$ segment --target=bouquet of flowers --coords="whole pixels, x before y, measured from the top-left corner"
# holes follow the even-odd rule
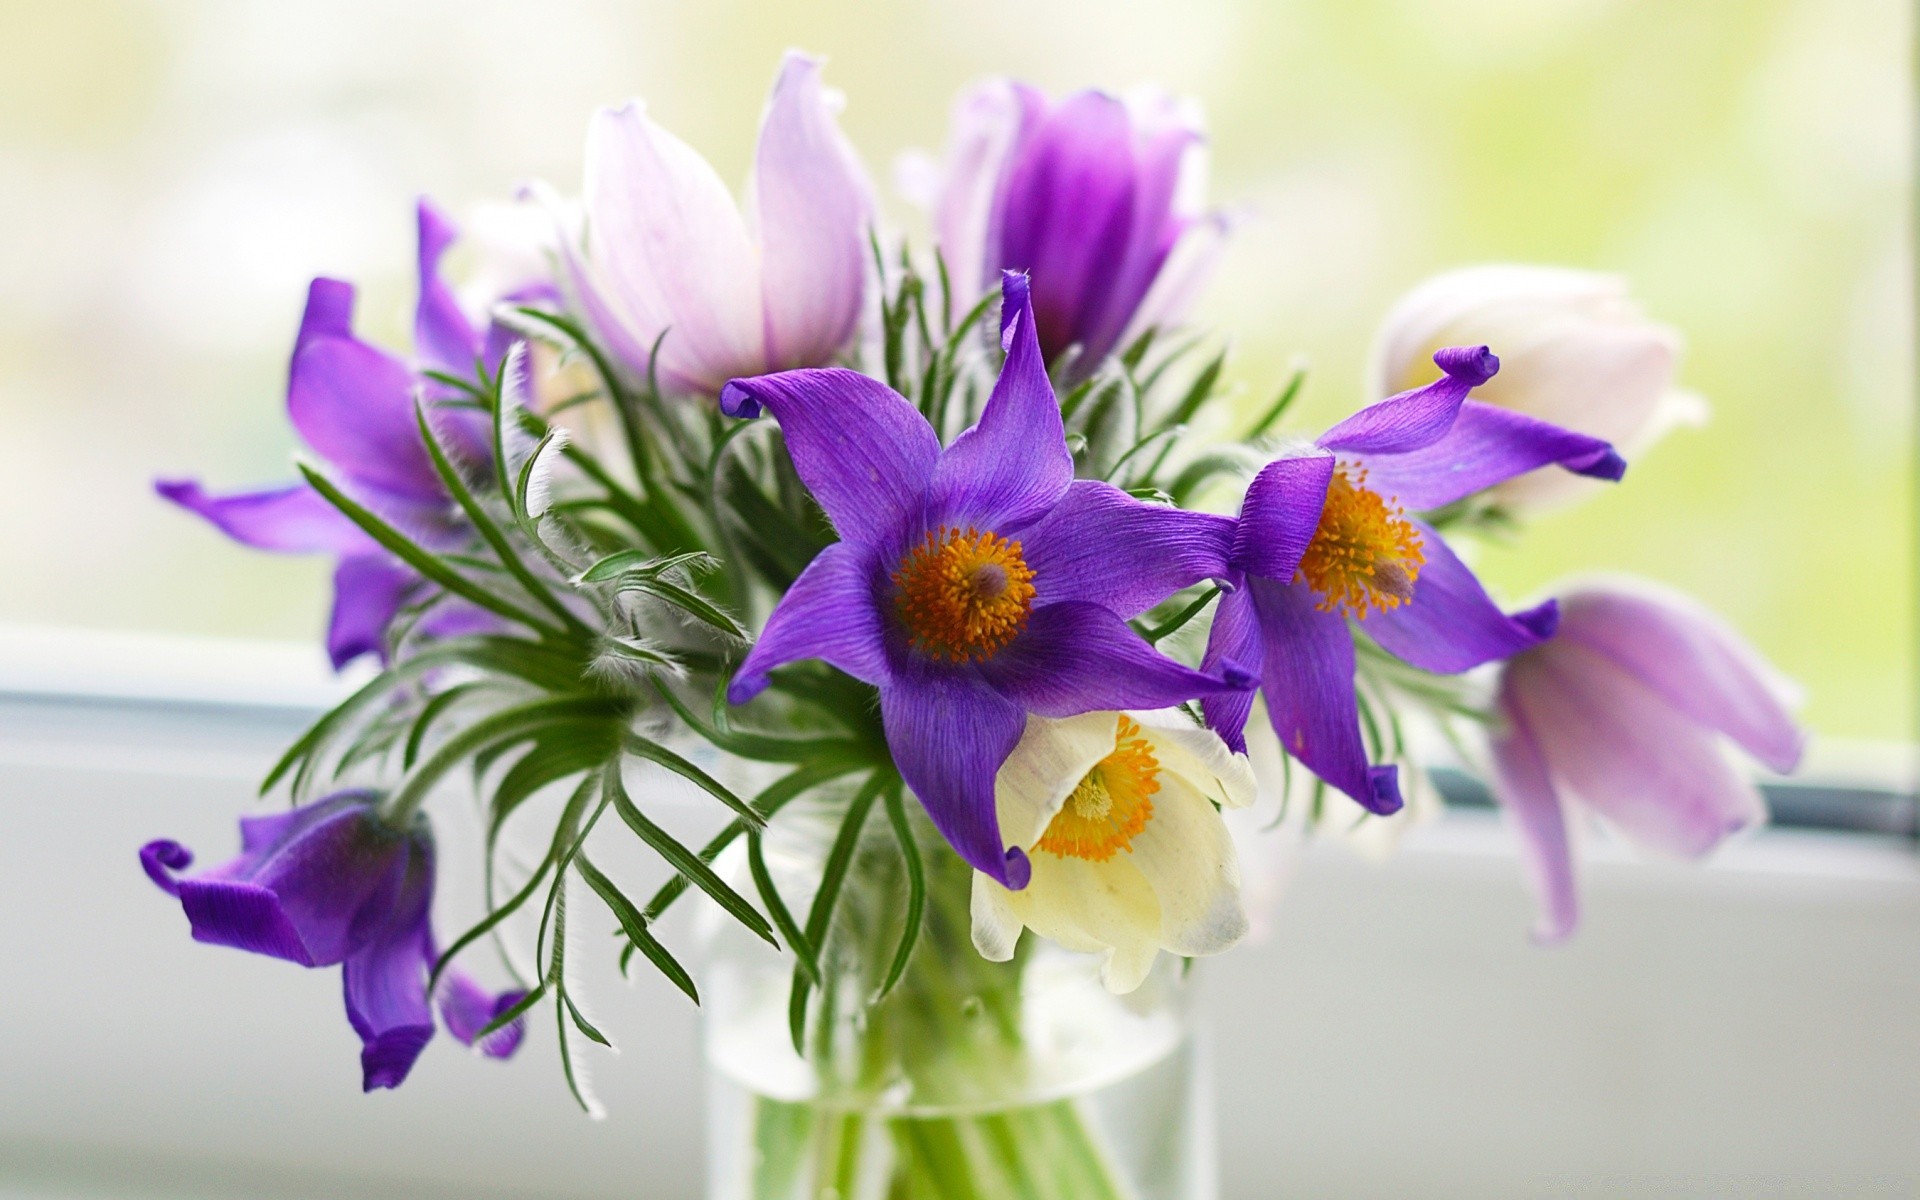
[[[1587,583],[1516,611],[1497,605],[1463,557],[1476,538],[1516,536],[1528,513],[1604,490],[1638,449],[1699,403],[1673,387],[1678,345],[1611,277],[1540,267],[1468,268],[1423,283],[1385,317],[1365,405],[1318,434],[1286,425],[1302,374],[1257,409],[1226,401],[1227,355],[1179,322],[1232,231],[1203,200],[1203,132],[1190,106],[1156,95],[1047,95],[995,81],[961,97],[932,205],[933,251],[916,254],[883,220],[814,58],[792,54],[774,83],[745,200],[636,104],[594,116],[579,200],[530,185],[540,233],[520,246],[478,246],[465,290],[441,271],[458,231],[422,201],[413,352],[400,357],[355,335],[351,284],[315,279],[293,347],[287,412],[307,447],[297,483],[230,495],[165,481],[158,491],[249,547],[333,556],[332,662],[377,659],[379,673],[306,731],[264,781],[290,808],[241,820],[240,856],[199,872],[177,842],[149,843],[142,865],[183,907],[196,939],[341,971],[367,1090],[401,1084],[437,1027],[492,1057],[510,1056],[535,1016],[554,1021],[566,1084],[588,1112],[587,1043],[609,1044],[567,966],[613,928],[622,969],[655,972],[709,1010],[710,1059],[738,1094],[714,1176],[717,1195],[1088,1197],[1204,1194],[1203,1097],[1186,1081],[1185,968],[1244,937],[1243,830],[1224,815],[1265,795],[1311,826],[1395,820],[1434,746],[1490,770],[1541,902],[1540,938],[1563,938],[1577,922],[1572,843],[1586,813],[1651,851],[1697,858],[1765,812],[1724,741],[1785,772],[1803,745],[1777,678],[1732,632],[1693,603],[1639,584]],[[442,940],[431,921],[441,785],[464,772],[476,797],[485,886],[463,932]],[[701,979],[658,923],[690,891],[710,899]],[[674,832],[657,798],[688,785],[715,807],[705,842]],[[1194,1094],[1144,1124],[1091,1097],[1142,1078],[1134,1105]],[[666,874],[649,897],[613,859],[638,847]],[[464,972],[485,948],[510,986],[494,992]]]

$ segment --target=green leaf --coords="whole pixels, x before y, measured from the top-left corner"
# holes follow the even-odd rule
[[[853,796],[822,870],[821,881],[813,899],[805,929],[808,941],[816,947],[824,943],[845,877],[852,863],[862,827],[876,797],[885,783],[885,772],[875,771]],[[804,1055],[804,1028],[808,985],[805,972],[796,966],[789,1002],[790,1031],[796,1052]]]
[[[655,596],[714,628],[727,637],[739,641],[749,640],[750,635],[732,616],[711,602],[684,588],[656,576],[633,574],[620,579],[616,586],[620,592],[636,591]]]
[[[626,745],[629,753],[658,764],[688,780],[729,807],[753,828],[763,828],[766,819],[724,785],[700,768],[677,753],[654,741],[636,734],[629,734]]]
[[[319,718],[290,746],[263,780],[259,792],[264,796],[296,765],[313,760],[342,731],[353,717],[381,698],[432,670],[456,661],[465,644],[464,639],[437,643],[386,669]],[[297,781],[294,790],[297,798],[304,790]]]
[[[411,769],[427,734],[435,720],[446,713],[454,704],[480,687],[477,682],[457,685],[435,695],[422,707],[412,724],[404,747],[402,763],[403,769]]]
[[[496,712],[473,723],[442,744],[406,778],[389,799],[388,816],[402,821],[418,807],[432,787],[455,765],[494,742],[521,739],[544,726],[587,718],[604,719],[611,715],[607,703],[594,698],[560,697],[532,701]]]
[[[1156,644],[1185,625],[1219,595],[1220,589],[1216,586],[1210,586],[1196,598],[1167,620],[1142,634],[1144,640],[1151,644]]]
[[[766,865],[761,833],[751,831],[748,836],[748,852],[749,869],[757,890],[775,925],[786,940],[811,982],[817,985],[821,979],[817,951],[788,910]]]
[[[1196,376],[1186,392],[1161,423],[1163,427],[1187,425],[1200,408],[1213,393],[1225,364],[1228,352],[1226,348],[1222,349]]]
[[[608,721],[604,727],[564,725],[551,728],[536,736],[533,746],[507,770],[489,798],[488,849],[494,845],[506,821],[522,803],[544,787],[575,774],[591,770],[607,762],[618,750],[621,727]]]
[[[896,779],[890,781],[885,791],[885,807],[902,855],[909,885],[908,904],[899,941],[885,978],[873,998],[875,1004],[890,994],[903,975],[921,930],[927,894],[924,868],[904,805],[902,784]]]
[[[1302,390],[1307,374],[1306,364],[1302,363],[1295,366],[1292,373],[1275,402],[1256,422],[1244,436],[1244,440],[1250,441],[1262,436],[1280,420]]]
[[[639,948],[659,970],[697,1005],[701,1002],[692,978],[675,958],[650,932],[647,921],[628,897],[581,853],[575,859],[575,866],[582,877],[614,914],[630,942]]]
[[[504,1028],[523,1015],[544,997],[549,987],[548,981],[543,979],[519,1001],[491,1021],[477,1032],[473,1040],[477,1043]]]
[[[656,677],[652,680],[654,688],[678,716],[701,737],[716,747],[738,757],[765,762],[803,762],[830,756],[857,757],[862,754],[861,744],[851,739],[827,737],[799,738],[760,734],[736,730],[703,721],[664,683]]]
[[[705,551],[694,551],[661,556],[630,548],[603,557],[571,580],[575,584],[599,583],[630,575],[643,575],[652,579],[679,568],[699,572],[717,564],[717,560]]]
[[[616,812],[639,837],[679,872],[757,936],[773,945],[779,945],[766,918],[713,871],[709,865],[671,835],[647,818],[633,803],[616,768],[606,771],[604,786]]]
[[[586,1036],[595,1042],[610,1049],[614,1047],[611,1041],[586,1019],[566,992],[561,991],[561,998],[576,1027]]]

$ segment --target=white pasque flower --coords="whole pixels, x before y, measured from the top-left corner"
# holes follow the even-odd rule
[[[1033,873],[1027,887],[1016,892],[976,872],[971,907],[974,946],[990,961],[1009,960],[1023,927],[1076,952],[1105,953],[1101,979],[1112,993],[1130,993],[1146,978],[1160,949],[1187,956],[1213,955],[1233,946],[1247,931],[1234,845],[1215,805],[1236,809],[1252,802],[1255,789],[1251,768],[1211,731],[1195,726],[1180,713],[1095,713],[1062,719],[1029,716],[1023,738],[996,776],[996,805],[1002,836],[1029,854]]]
[[[1438,376],[1431,355],[1441,347],[1486,344],[1500,360],[1499,374],[1475,391],[1472,398],[1609,441],[1631,459],[1676,425],[1701,423],[1707,413],[1703,399],[1674,385],[1682,340],[1675,329],[1649,319],[1631,295],[1626,281],[1617,275],[1541,265],[1487,264],[1448,271],[1425,280],[1396,301],[1383,321],[1372,351],[1368,396],[1374,399],[1424,385]],[[1510,507],[1539,509],[1585,495],[1598,486],[1560,470],[1538,470],[1498,485],[1492,495]]]

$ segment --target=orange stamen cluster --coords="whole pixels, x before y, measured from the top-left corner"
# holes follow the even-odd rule
[[[1361,620],[1373,610],[1391,610],[1409,601],[1424,560],[1420,533],[1399,507],[1365,486],[1366,470],[1343,465],[1335,469],[1316,531],[1299,566],[1299,576],[1320,594],[1319,611],[1344,611]]]
[[[1118,719],[1115,749],[1086,774],[1064,803],[1035,846],[1036,850],[1098,862],[1109,861],[1119,850],[1130,849],[1132,840],[1143,830],[1154,812],[1151,797],[1160,789],[1158,760],[1137,724],[1123,714]]]
[[[1024,629],[1031,611],[1035,592],[1032,582],[1034,575],[1022,556],[1020,543],[1009,541],[991,532],[951,527],[930,532],[893,573],[896,608],[916,647],[928,655],[957,663],[990,658]]]

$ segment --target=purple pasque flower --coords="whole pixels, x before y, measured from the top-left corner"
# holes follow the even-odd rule
[[[601,342],[639,376],[653,372],[664,389],[677,393],[713,395],[732,377],[830,363],[849,342],[861,313],[869,267],[868,231],[872,220],[872,190],[855,154],[836,123],[837,104],[820,82],[821,59],[789,51],[776,80],[762,121],[746,213],[704,157],[649,119],[639,101],[595,114],[588,135],[583,192],[585,236],[561,238],[572,289]]]
[[[770,669],[814,657],[878,687],[882,720],[894,761],[945,837],[965,860],[1010,888],[1024,887],[1031,868],[1022,850],[1004,846],[995,810],[994,775],[1022,736],[1027,713],[1056,718],[1100,710],[1161,707],[1251,683],[1231,666],[1200,672],[1160,655],[1126,623],[1178,589],[1223,572],[1235,523],[1226,518],[1146,504],[1101,481],[1075,481],[1058,405],[1041,358],[1025,276],[1008,272],[1004,282],[1003,339],[1009,354],[979,422],[943,450],[932,427],[909,401],[871,378],[844,369],[804,370],[729,382],[719,400],[725,413],[746,418],[770,410],[779,422],[796,470],[841,536],[812,562],[782,598],[729,686],[729,701],[742,704],[767,687]]]
[[[1581,809],[1597,814],[1639,848],[1664,856],[1699,859],[1728,836],[1765,820],[1765,804],[1753,782],[1729,762],[1721,743],[1730,740],[1776,773],[1790,773],[1799,763],[1806,737],[1787,711],[1790,688],[1730,627],[1686,597],[1637,585],[1586,586],[1561,597],[1559,631],[1553,640],[1518,654],[1502,665],[1497,702],[1503,725],[1492,738],[1494,793],[1515,824],[1541,910],[1534,936],[1543,941],[1563,940],[1577,926],[1578,910],[1571,845],[1573,814]]]
[[[241,819],[241,855],[228,863],[186,877],[174,874],[192,864],[192,854],[176,842],[157,839],[139,852],[143,868],[159,887],[180,899],[195,940],[280,958],[308,967],[342,966],[347,1017],[362,1041],[363,1087],[368,1091],[401,1083],[435,1030],[426,984],[438,957],[430,921],[434,876],[434,843],[423,818],[401,831],[380,819],[371,793],[346,791],[274,816]],[[443,1020],[455,1037],[471,1046],[478,1031],[525,995],[520,991],[494,996],[469,979],[449,969],[437,997]],[[483,1053],[499,1059],[514,1053],[524,1031],[518,1019],[481,1042]]]
[[[465,536],[419,434],[413,402],[417,391],[436,397],[448,390],[424,377],[426,369],[471,379],[482,360],[497,371],[510,336],[495,324],[482,330],[468,317],[439,273],[439,260],[456,236],[453,226],[425,199],[419,201],[419,292],[415,320],[416,361],[411,364],[356,337],[352,330],[354,286],[324,277],[313,280],[290,362],[287,405],[290,420],[308,446],[332,467],[341,485],[370,509],[430,547],[452,548]],[[336,669],[367,652],[383,653],[383,634],[399,610],[422,590],[422,580],[303,482],[223,495],[211,495],[195,480],[159,480],[158,494],[203,517],[239,543],[271,552],[332,554],[337,560],[327,649]],[[489,461],[485,419],[473,412],[441,411],[440,430],[470,461]],[[491,620],[468,605],[449,601],[424,621],[423,632],[445,635],[488,625]],[[508,299],[534,299],[544,293],[533,284]]]
[[[1432,384],[1379,401],[1334,426],[1303,452],[1276,460],[1261,471],[1247,490],[1232,547],[1231,566],[1244,583],[1219,602],[1203,666],[1224,662],[1258,663],[1270,719],[1283,747],[1318,776],[1377,814],[1401,808],[1396,766],[1369,765],[1361,737],[1354,681],[1356,631],[1415,668],[1453,674],[1515,654],[1552,636],[1558,615],[1553,602],[1510,615],[1502,612],[1433,528],[1409,513],[1437,509],[1527,471],[1550,465],[1600,479],[1618,480],[1626,464],[1606,442],[1466,398],[1498,370],[1498,359],[1484,346],[1443,349],[1433,357],[1444,375]],[[1228,694],[1202,700],[1208,721],[1235,750],[1242,750],[1252,696]]]
[[[968,90],[956,104],[943,187],[934,212],[940,246],[961,285],[989,287],[1003,268],[1029,272],[1040,345],[1049,362],[1076,343],[1080,347],[1077,374],[1088,374],[1131,333],[1178,317],[1214,265],[1226,231],[1221,215],[1200,211],[1204,131],[1193,108],[1158,93],[1121,98],[1099,91],[1081,91],[1054,103],[1033,87],[997,79]]]

